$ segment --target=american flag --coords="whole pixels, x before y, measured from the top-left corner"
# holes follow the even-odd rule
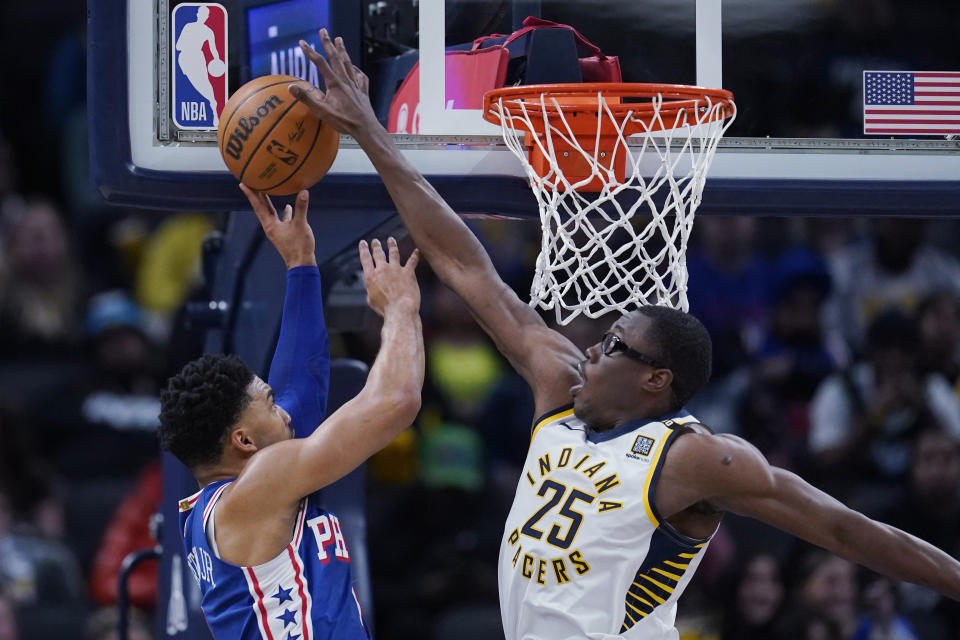
[[[960,72],[880,71],[864,71],[864,134],[935,135],[960,134]]]

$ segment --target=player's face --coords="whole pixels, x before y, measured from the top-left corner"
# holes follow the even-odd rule
[[[279,441],[291,439],[294,433],[290,425],[291,417],[283,408],[276,404],[273,391],[267,383],[255,376],[247,390],[252,399],[245,412],[245,420],[253,427],[259,449]]]
[[[649,355],[654,351],[645,338],[646,330],[651,321],[645,315],[634,313],[615,322],[601,340],[586,350],[587,358],[581,364],[580,370],[583,383],[570,389],[574,399],[575,414],[594,430],[605,430],[631,419],[643,416],[642,398],[638,394],[637,383],[641,376],[655,368],[648,363],[656,360]]]

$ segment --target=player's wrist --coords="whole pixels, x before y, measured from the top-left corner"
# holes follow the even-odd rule
[[[285,259],[286,268],[289,270],[299,267],[309,266],[316,267],[317,263],[315,256],[312,253],[307,256],[299,256],[295,258]]]
[[[399,298],[387,302],[384,306],[384,315],[390,314],[391,315],[401,316],[405,315],[412,316],[419,316],[419,311],[420,305],[418,299],[408,298]]]
[[[371,114],[364,117],[354,126],[350,128],[349,135],[354,138],[359,145],[366,150],[367,146],[375,144],[383,135],[389,135],[379,121]]]

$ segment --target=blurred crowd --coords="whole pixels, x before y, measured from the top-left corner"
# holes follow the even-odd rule
[[[162,497],[155,428],[164,379],[198,353],[203,336],[184,327],[178,312],[201,291],[200,244],[224,220],[219,214],[164,212],[106,207],[86,182],[82,9],[65,2],[57,12],[37,3],[3,3],[0,32],[34,20],[49,28],[46,52],[5,73],[4,86],[28,76],[45,79],[28,126],[18,126],[4,101],[0,132],[0,640],[115,637],[117,572],[127,552],[153,546],[152,517]],[[711,331],[714,345],[714,378],[688,408],[714,430],[744,436],[773,462],[798,473],[851,507],[908,531],[960,558],[960,261],[960,226],[956,222],[914,220],[906,210],[898,219],[700,217],[688,255],[690,309]],[[497,352],[456,296],[421,269],[427,372],[423,409],[415,425],[369,462],[368,525],[377,638],[501,638],[496,585],[496,560],[504,521],[527,449],[533,409],[529,390]],[[927,590],[888,580],[755,522],[728,515],[680,606],[679,630],[685,639],[950,640],[960,634],[960,606]],[[536,224],[485,221],[472,223],[507,282],[526,298],[540,234]],[[148,562],[131,577],[132,639],[153,638],[151,617],[157,601],[156,569]],[[333,337],[334,354],[371,361],[376,351],[377,327]],[[557,327],[582,347],[594,344],[610,318]],[[44,137],[39,148],[24,130]]]
[[[957,223],[909,219],[787,219],[706,216],[697,220],[688,256],[690,309],[710,329],[714,347],[714,378],[687,407],[715,431],[740,435],[756,445],[772,463],[795,472],[847,505],[918,536],[960,558],[960,262],[954,256],[960,237]],[[380,635],[391,638],[423,638],[423,620],[434,619],[434,637],[498,638],[494,560],[498,552],[502,527],[526,453],[533,407],[529,389],[500,357],[456,297],[424,273],[427,379],[423,410],[415,428],[371,460],[370,548]],[[949,640],[960,632],[960,604],[914,585],[896,583],[755,521],[727,515],[679,608],[681,639],[894,639]],[[539,231],[519,223],[485,222],[473,225],[513,287],[525,296]],[[611,317],[556,327],[582,348],[595,344]],[[416,549],[417,573],[411,574],[411,549]]]

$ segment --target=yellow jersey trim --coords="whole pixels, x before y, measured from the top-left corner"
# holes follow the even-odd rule
[[[663,453],[665,444],[669,439],[670,429],[668,428],[666,434],[660,438],[660,443],[654,456],[651,462],[644,482],[643,493],[643,504],[648,517],[654,527],[660,527],[660,522],[654,513],[650,503],[650,493],[652,481],[658,467],[658,463]]]
[[[536,423],[531,434],[531,442],[535,437],[539,429],[544,425],[553,421],[571,416],[574,414],[574,409],[571,408],[560,412],[552,414],[546,416]]]

